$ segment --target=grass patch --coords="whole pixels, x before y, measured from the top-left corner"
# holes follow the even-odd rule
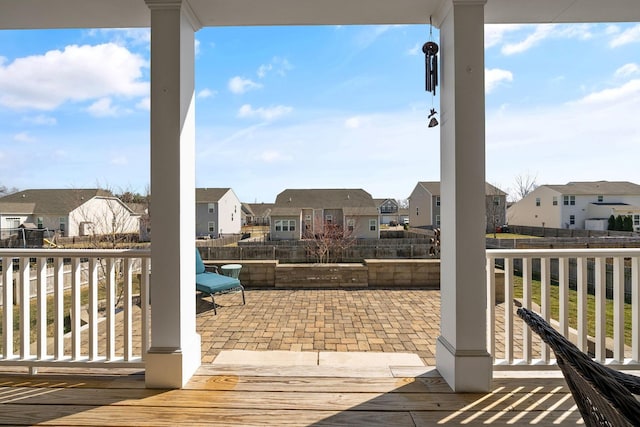
[[[578,300],[577,291],[568,289],[568,316],[569,326],[573,328],[577,328],[577,319],[578,311],[577,302]],[[595,336],[595,313],[596,299],[594,295],[587,294],[587,333],[591,336]],[[624,337],[626,345],[631,345],[632,319],[631,304],[624,303]],[[551,317],[555,319],[559,319],[559,286],[552,284],[550,288],[550,309]],[[606,319],[606,336],[613,339],[613,300],[606,299],[605,307]],[[532,280],[531,284],[532,288],[532,301],[540,305],[541,303],[541,282],[538,280]],[[523,295],[522,281],[522,277],[514,276],[514,296],[521,299]]]

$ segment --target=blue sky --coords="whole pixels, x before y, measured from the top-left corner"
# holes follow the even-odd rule
[[[407,198],[418,181],[439,180],[439,128],[427,128],[428,109],[439,104],[424,89],[424,57],[420,48],[429,38],[428,26],[415,26],[356,26],[204,28],[196,34],[196,183],[198,187],[231,187],[244,202],[272,202],[284,188],[363,188],[376,197]],[[586,25],[486,25],[485,41],[487,181],[511,192],[516,176],[534,176],[538,184],[563,184],[570,181],[625,180],[640,183],[640,24],[592,24]],[[0,31],[0,185],[21,189],[102,187],[143,192],[149,183],[149,30],[82,30]]]

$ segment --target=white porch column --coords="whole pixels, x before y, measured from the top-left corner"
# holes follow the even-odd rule
[[[492,374],[492,361],[486,349],[486,319],[485,226],[485,118],[484,75],[484,0],[450,0],[448,9],[441,18],[440,32],[441,84],[441,297],[441,334],[437,340],[436,353],[437,370],[455,391],[486,391],[490,389]]]
[[[153,226],[151,251],[152,271],[150,290],[151,298],[151,347],[146,359],[146,386],[152,388],[181,388],[201,364],[201,338],[196,332],[195,311],[195,128],[194,93],[194,34],[199,28],[185,0],[145,0],[151,11],[151,192],[152,196],[151,213]]]

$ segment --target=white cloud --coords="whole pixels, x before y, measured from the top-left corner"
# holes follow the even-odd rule
[[[617,78],[622,78],[632,76],[637,74],[640,73],[640,66],[637,64],[633,63],[629,63],[619,68],[615,71],[614,76]]]
[[[125,97],[136,97],[148,95],[149,83],[142,80],[142,69],[149,66],[147,61],[123,47],[112,43],[94,46],[85,45],[81,46],[75,45],[67,46],[63,51],[53,50],[43,55],[37,55],[16,59],[10,63],[0,65],[0,104],[13,109],[27,109],[52,110],[66,102],[75,101],[83,101],[110,96]]]
[[[258,108],[254,108],[249,104],[245,104],[238,110],[238,117],[243,118],[251,118],[256,117],[260,118],[264,120],[273,120],[277,118],[288,114],[292,112],[293,108],[288,106],[284,106],[280,105],[267,108],[260,107]]]
[[[513,81],[513,75],[511,71],[500,69],[485,69],[485,91],[487,94],[490,93],[503,82],[509,82]]]
[[[23,118],[23,121],[31,124],[52,126],[57,124],[57,119],[54,117],[49,116],[40,114],[36,116]]]
[[[140,110],[149,111],[150,111],[150,96],[149,98],[148,96],[143,98],[136,104],[136,108]]]
[[[486,24],[484,28],[484,38],[485,48],[489,48],[503,43],[504,39],[507,34],[520,30],[524,26],[520,24]]]
[[[622,46],[627,44],[640,42],[640,24],[636,24],[636,25],[621,32],[615,35],[611,41],[609,45],[613,48]]]
[[[368,118],[367,118],[360,116],[354,116],[345,120],[344,126],[349,129],[357,129],[361,127],[368,122]]]
[[[228,87],[231,92],[237,94],[242,94],[250,90],[262,88],[262,84],[254,82],[252,80],[244,78],[237,76],[230,79],[228,83]]]
[[[588,24],[549,24],[527,25],[516,24],[502,25],[495,25],[485,25],[485,48],[501,45],[501,52],[505,55],[511,55],[524,52],[536,46],[546,39],[575,39],[586,40],[594,37],[591,31],[592,26]]]
[[[217,93],[216,91],[213,91],[207,88],[200,90],[197,94],[197,98],[205,99],[208,98],[215,96]]]
[[[195,39],[194,42],[194,52],[196,56],[198,56],[200,52],[200,41],[197,39]]]
[[[291,155],[286,155],[278,151],[274,150],[268,150],[260,153],[259,159],[267,163],[271,163],[284,161],[288,161],[292,159]]]
[[[293,67],[287,59],[278,57],[273,57],[270,63],[260,65],[256,73],[261,79],[266,77],[268,73],[274,72],[278,75],[285,76]]]
[[[123,166],[128,165],[128,159],[126,156],[122,155],[118,156],[116,156],[111,159],[110,163],[114,165]]]
[[[149,28],[122,28],[118,29],[93,29],[89,31],[89,35],[93,37],[101,36],[109,38],[113,42],[117,44],[124,45],[130,44],[131,45],[150,45],[151,37],[151,33]]]
[[[30,136],[28,132],[22,132],[13,136],[13,139],[18,142],[33,142],[36,140],[31,136]]]
[[[613,107],[612,104],[619,105],[640,101],[640,79],[639,79],[629,81],[618,87],[605,89],[601,91],[592,93],[579,100],[575,101],[569,104],[597,106],[600,109]]]
[[[98,100],[89,106],[87,110],[90,114],[96,117],[114,117],[118,115],[119,111],[117,107],[112,104],[112,100],[107,97]]]
[[[356,45],[361,49],[365,49],[371,45],[380,37],[387,32],[395,28],[399,28],[399,25],[377,25],[373,26],[364,27],[364,29],[356,34],[354,41]]]

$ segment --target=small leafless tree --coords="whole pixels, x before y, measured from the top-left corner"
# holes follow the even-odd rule
[[[316,259],[318,263],[322,263],[337,262],[342,256],[345,250],[352,246],[355,242],[352,230],[343,228],[340,224],[325,222],[322,227],[317,227],[306,230],[303,236],[308,253]]]
[[[407,198],[403,199],[397,199],[396,201],[400,209],[405,209],[409,208],[409,199]]]
[[[515,176],[514,184],[515,182],[515,187],[511,196],[514,202],[521,200],[534,190],[538,186],[536,180],[538,175],[533,175],[529,172]]]

